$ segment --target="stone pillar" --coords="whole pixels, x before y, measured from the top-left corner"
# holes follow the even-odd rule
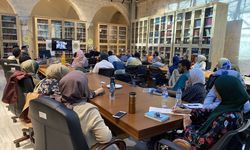
[[[30,46],[29,47],[29,53],[32,58],[35,58],[36,54],[36,50],[34,48],[34,40],[36,39],[33,39],[33,20],[31,16],[19,16],[20,21],[21,37],[21,46],[26,45]]]

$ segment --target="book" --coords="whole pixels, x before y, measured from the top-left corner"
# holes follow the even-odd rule
[[[169,119],[169,116],[168,115],[160,114],[159,112],[149,111],[150,112],[146,112],[144,115],[145,117],[161,122],[163,122]]]

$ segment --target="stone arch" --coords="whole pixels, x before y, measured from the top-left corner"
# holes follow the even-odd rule
[[[12,4],[9,0],[0,0],[0,13],[12,14],[16,14],[16,10],[14,8]]]
[[[54,17],[72,19],[77,19],[81,20],[81,13],[78,7],[72,1],[68,0],[40,0],[36,2],[31,12],[31,16],[37,16],[35,15],[43,16]],[[45,10],[47,11],[44,11]]]

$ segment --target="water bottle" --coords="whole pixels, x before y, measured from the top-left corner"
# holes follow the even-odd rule
[[[114,100],[115,98],[115,78],[113,77],[111,77],[110,82],[110,87],[109,92],[110,90],[109,98],[110,100]]]
[[[162,103],[162,108],[167,108],[168,94],[167,88],[166,85],[163,85],[162,92],[162,101],[161,105]]]
[[[176,92],[176,106],[180,106],[182,102],[182,99],[181,101],[182,97],[182,90],[180,89],[179,88]]]

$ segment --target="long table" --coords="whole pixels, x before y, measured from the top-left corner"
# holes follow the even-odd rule
[[[133,87],[126,83],[122,82],[116,81],[116,83],[120,84],[124,87],[115,91],[115,100],[109,100],[109,93],[108,89],[104,84],[105,90],[105,95],[97,97],[90,102],[98,107],[101,114],[104,118],[110,122],[115,126],[122,130],[129,135],[138,140],[150,138],[163,133],[167,131],[179,128],[182,128],[182,123],[183,117],[175,115],[170,115],[170,120],[163,122],[159,122],[149,119],[144,116],[144,113],[148,111],[150,106],[161,107],[161,97],[159,96],[151,95],[144,93],[142,88],[138,87]],[[129,102],[129,92],[136,92],[136,114],[128,114],[120,119],[116,119],[111,116],[119,111],[124,111],[128,112]],[[90,89],[96,89],[100,87],[100,82],[103,81],[106,83],[109,83],[109,78],[96,74],[92,74],[88,74],[89,85]],[[174,105],[175,101],[173,98],[169,98],[168,105],[170,108]]]
[[[169,115],[170,119],[164,122],[158,122],[154,120],[149,119],[144,116],[144,112],[148,112],[150,106],[157,107],[161,107],[161,96],[150,95],[143,92],[143,88],[137,87],[133,87],[126,83],[118,81],[116,83],[120,84],[124,87],[115,91],[115,100],[109,100],[109,90],[104,83],[105,94],[97,97],[91,100],[91,103],[97,106],[101,114],[104,119],[109,121],[114,126],[118,128],[127,134],[138,140],[147,139],[158,135],[170,130],[182,128],[183,124],[182,123],[183,117],[176,115]],[[129,114],[129,113],[120,119],[116,119],[111,116],[119,111],[124,111],[128,112],[129,100],[129,92],[136,92],[136,114]],[[101,80],[108,84],[111,80],[107,77],[92,73],[88,74],[89,87],[94,90],[100,87]],[[167,103],[168,107],[171,108],[176,104],[174,99],[169,97],[169,101]],[[39,72],[45,76],[46,68],[44,65],[44,67],[40,67]]]

